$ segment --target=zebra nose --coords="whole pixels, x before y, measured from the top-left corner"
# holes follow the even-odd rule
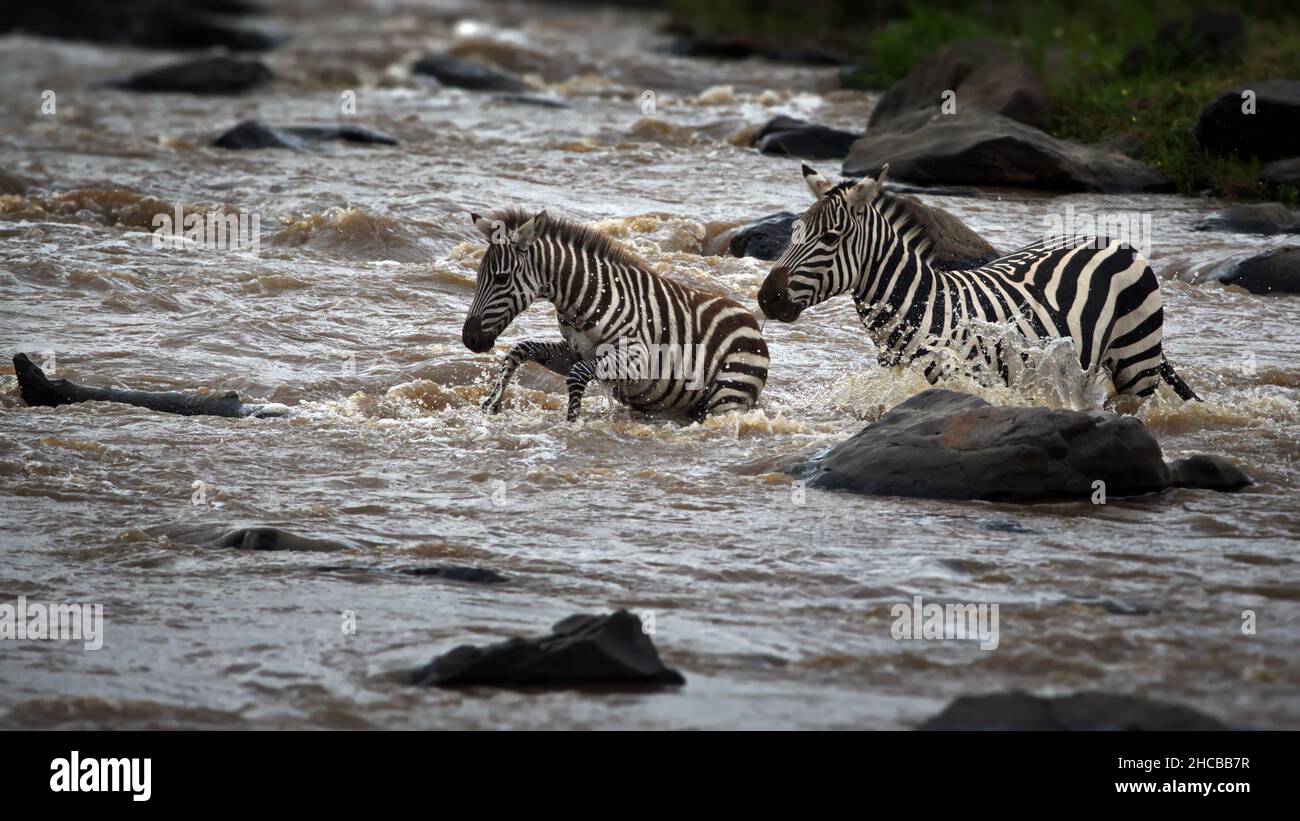
[[[470,350],[476,353],[486,352],[492,348],[494,340],[483,333],[480,320],[476,317],[469,317],[465,322],[462,333],[462,343]]]
[[[786,286],[790,270],[783,268],[774,268],[771,272],[761,288],[758,295],[759,305],[766,317],[783,321],[791,321],[794,308],[788,297]]]

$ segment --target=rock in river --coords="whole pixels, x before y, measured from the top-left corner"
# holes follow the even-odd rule
[[[266,65],[256,60],[242,60],[224,56],[215,56],[207,58],[162,66],[110,83],[112,87],[141,92],[186,93],[209,95],[237,94],[258,87],[271,79],[272,73]]]
[[[363,144],[397,145],[398,141],[391,136],[357,126],[307,126],[276,128],[254,120],[246,120],[224,132],[213,141],[213,146],[233,150],[276,148],[306,149],[321,141],[334,140]]]
[[[1155,701],[1140,697],[1097,692],[1072,694],[1053,698],[1039,697],[1020,691],[958,697],[939,714],[922,723],[917,729],[928,731],[1193,731],[1229,730],[1228,726],[1216,719],[1184,706]]]
[[[853,143],[860,135],[786,116],[778,116],[769,121],[755,137],[754,144],[764,154],[799,157],[811,159],[841,159],[846,157]]]
[[[641,620],[625,609],[607,615],[576,614],[556,623],[548,636],[530,639],[516,638],[484,647],[462,645],[436,658],[413,674],[412,683],[427,686],[491,685],[496,686],[544,686],[561,687],[587,684],[660,686],[684,684],[685,679],[679,672],[664,666],[653,643],[643,630]]]
[[[898,405],[854,436],[791,471],[813,487],[869,494],[954,499],[980,499],[1024,502],[1091,498],[1100,480],[1108,497],[1156,492],[1171,487],[1203,487],[1229,491],[1252,483],[1240,469],[1219,457],[1199,456],[1166,465],[1157,442],[1137,418],[1106,412],[1076,412],[1037,407],[996,407],[977,397],[943,389],[930,389]]]
[[[1285,294],[1300,294],[1300,246],[1286,246],[1253,256],[1230,265],[1217,279],[1225,284],[1235,285],[1257,295]]]
[[[1172,186],[1167,178],[1140,162],[1115,152],[1057,139],[1037,129],[1004,116],[972,108],[959,108],[955,115],[918,111],[905,116],[883,128],[872,128],[854,144],[842,170],[845,176],[858,177],[876,173],[883,164],[890,163],[890,178],[924,184],[990,185],[1065,191],[1091,191],[1110,192],[1167,190]]]
[[[1196,230],[1218,230],[1243,233],[1270,234],[1285,233],[1300,233],[1300,212],[1289,209],[1280,203],[1253,203],[1232,205],[1195,225]]]
[[[517,93],[527,91],[527,85],[517,77],[475,62],[434,53],[427,55],[414,64],[412,72],[434,77],[440,83],[445,86],[484,91],[499,91]]]

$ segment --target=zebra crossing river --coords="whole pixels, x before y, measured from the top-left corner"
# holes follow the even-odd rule
[[[835,89],[835,69],[667,57],[663,37],[639,13],[550,7],[385,5],[288,3],[277,18],[296,35],[265,58],[278,80],[250,96],[206,98],[105,92],[102,77],[156,65],[154,54],[8,36],[0,50],[0,288],[0,340],[63,378],[153,390],[229,390],[296,409],[289,419],[186,418],[109,404],[25,408],[12,376],[0,376],[1,599],[103,605],[103,648],[53,641],[0,654],[0,727],[911,727],[960,694],[1012,689],[1138,693],[1188,704],[1235,723],[1300,729],[1296,560],[1300,439],[1300,302],[1194,282],[1206,265],[1278,245],[1277,238],[1191,230],[1221,203],[1175,196],[920,191],[919,199],[948,210],[1003,251],[1031,243],[1061,214],[1133,214],[1155,227],[1148,258],[1164,290],[1164,351],[1205,402],[1150,401],[1137,412],[1172,458],[1192,452],[1227,453],[1259,481],[1237,495],[1178,490],[1147,498],[1029,506],[855,497],[799,488],[774,468],[780,456],[830,446],[929,385],[920,370],[881,367],[849,299],[812,306],[794,324],[764,323],[771,366],[757,407],[688,424],[640,416],[591,385],[576,423],[565,422],[565,380],[533,364],[519,369],[495,416],[480,410],[509,344],[558,336],[551,305],[534,303],[482,354],[461,344],[485,241],[467,216],[513,206],[594,224],[634,250],[654,271],[753,308],[772,263],[715,253],[727,228],[809,203],[797,163],[747,149],[745,135],[777,113],[860,131],[875,95]],[[652,616],[655,643],[688,684],[672,694],[462,693],[408,687],[401,673],[458,644],[542,632],[565,615],[623,607]],[[228,152],[207,146],[218,131],[250,117],[278,126],[334,122],[341,90],[354,90],[358,122],[399,137],[401,145]],[[513,69],[563,109],[437,86],[408,71],[417,54],[448,49]],[[996,650],[961,640],[898,641],[890,608],[914,601],[999,606]],[[340,554],[212,550],[153,535],[160,526],[267,525],[358,546]],[[175,210],[258,214],[259,248],[154,247],[152,218]],[[1009,387],[953,382],[994,402],[1096,408],[1098,395],[1054,348],[1034,381]],[[511,581],[485,587],[418,576],[319,571],[324,564],[383,568],[449,564],[493,569]],[[57,89],[58,115],[41,120],[36,89]]]

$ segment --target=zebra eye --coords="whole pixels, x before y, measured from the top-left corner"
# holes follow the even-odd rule
[[[831,230],[824,233],[822,237],[822,242],[826,244],[834,244],[838,242],[840,235],[839,231]]]

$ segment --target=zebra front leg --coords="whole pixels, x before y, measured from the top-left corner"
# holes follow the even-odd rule
[[[531,360],[561,375],[567,375],[575,360],[566,342],[548,342],[524,341],[514,345],[504,358],[494,387],[482,404],[483,410],[494,415],[500,411],[506,387],[520,365]]]

